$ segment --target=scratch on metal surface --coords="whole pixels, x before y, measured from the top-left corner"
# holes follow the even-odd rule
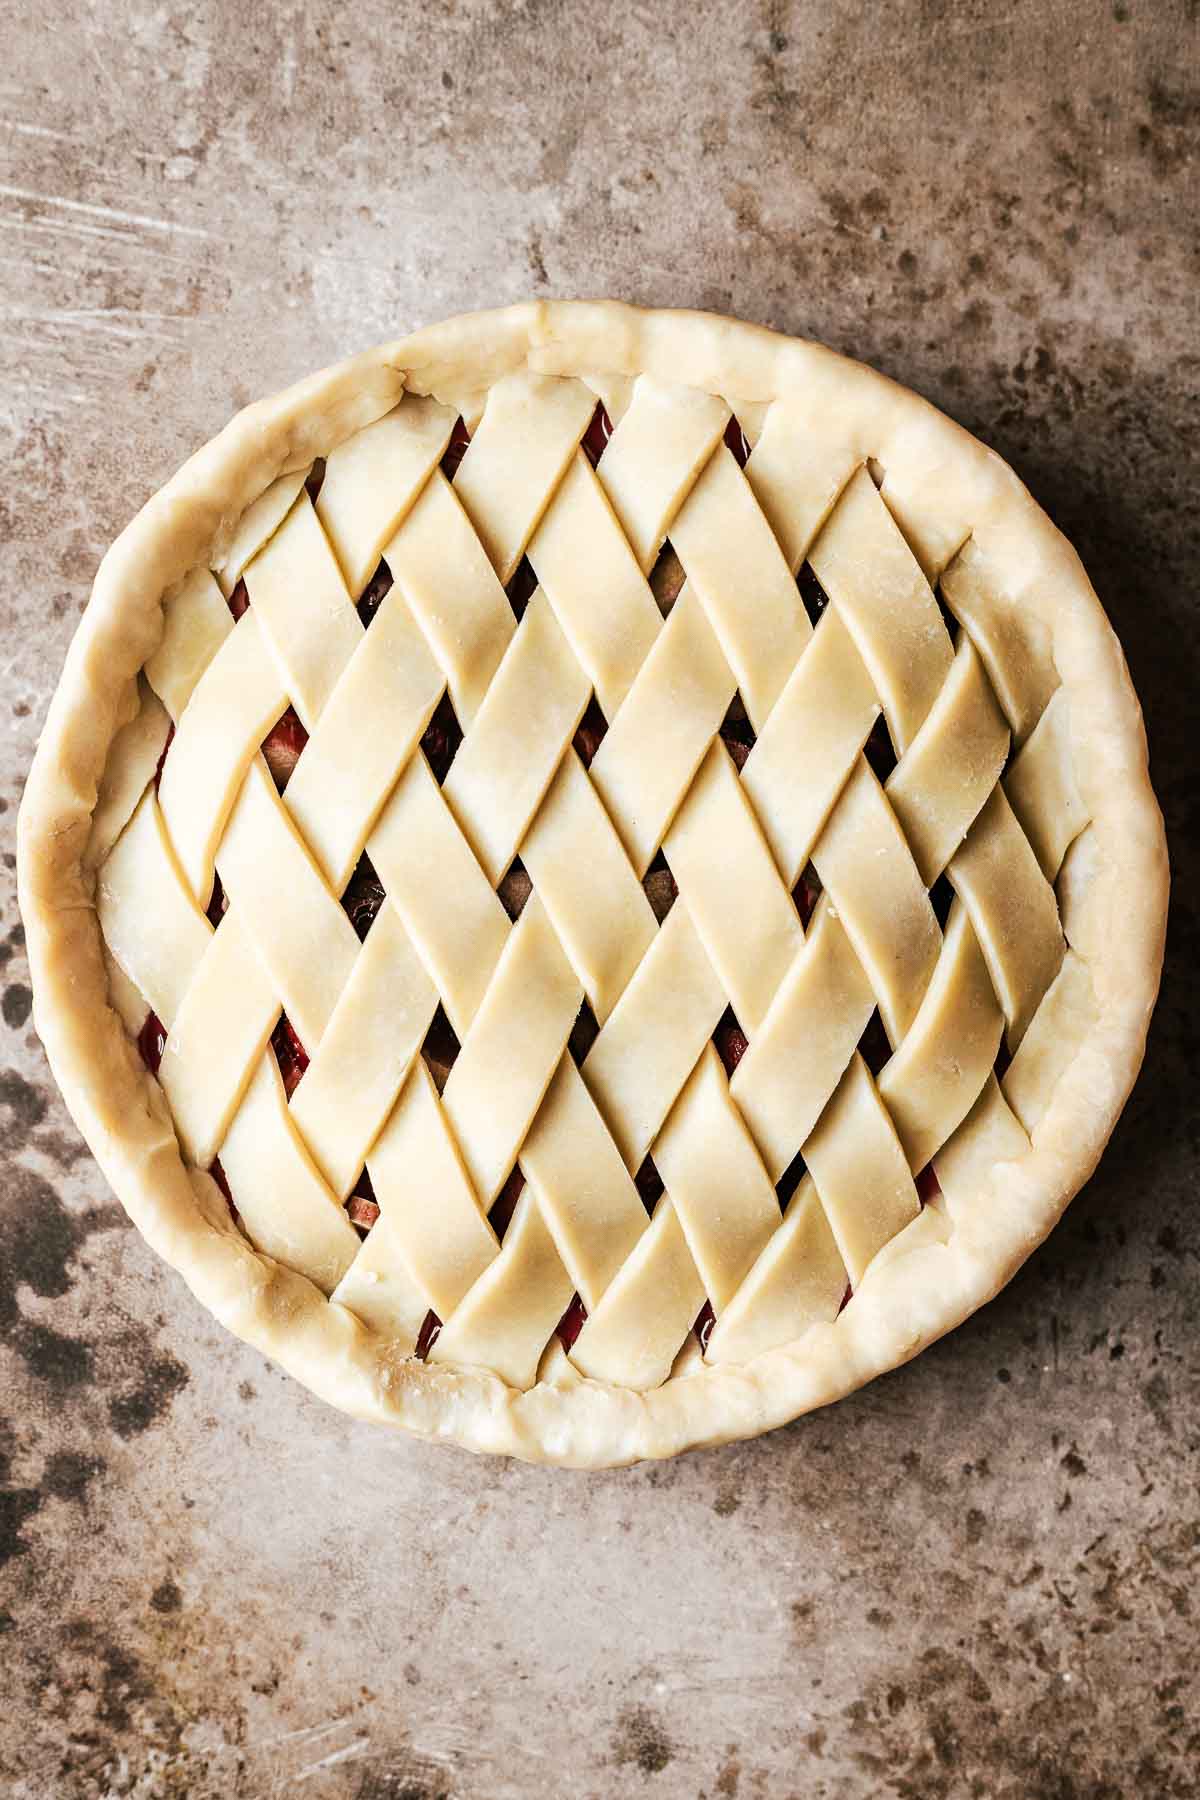
[[[370,1747],[370,1737],[363,1737],[355,1740],[341,1749],[335,1751],[296,1774],[293,1778],[294,1785],[304,1781],[326,1769],[358,1758]]]
[[[132,226],[198,239],[207,239],[212,235],[203,229],[99,204],[70,200],[64,197],[45,195],[31,190],[0,183],[0,196],[44,206],[57,207],[69,211]]]

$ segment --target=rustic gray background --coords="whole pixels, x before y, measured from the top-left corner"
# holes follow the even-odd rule
[[[0,294],[3,682],[0,1057],[0,1382],[0,1791],[19,1800],[105,1796],[415,1800],[896,1795],[1078,1800],[1197,1794],[1198,1424],[1196,681],[1197,41],[1195,0],[955,0],[697,5],[678,0],[274,4],[0,0]],[[1174,950],[1145,1075],[1098,1175],[1051,1241],[993,1306],[916,1363],[838,1408],[747,1446],[594,1478],[470,1460],[347,1423],[221,1332],[129,1229],[70,1125],[35,1040],[12,874],[12,820],[41,717],[100,552],[150,491],[241,402],[418,321],[523,295],[601,293],[731,310],[861,354],[930,396],[1010,458],[1078,543],[1124,639],[1143,700],[1176,863]]]

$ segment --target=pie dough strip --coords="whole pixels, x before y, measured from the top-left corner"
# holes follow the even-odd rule
[[[631,1174],[636,1173],[725,1008],[726,996],[685,905],[676,902],[584,1061],[580,1072]]]
[[[272,536],[289,513],[306,482],[309,470],[303,469],[280,476],[245,511],[224,554],[214,561],[213,572],[226,599],[231,597],[246,566]]]
[[[1001,1083],[1005,1098],[1027,1133],[1032,1137],[1051,1101],[1059,1080],[1074,1057],[1080,1040],[1090,1031],[1098,1015],[1098,1006],[1086,960],[1068,949],[1058,973],[1048,989]]]
[[[705,1350],[705,1361],[712,1364],[745,1362],[766,1351],[799,1339],[810,1327],[836,1319],[848,1285],[846,1266],[811,1175],[804,1175],[792,1197],[784,1222],[774,1233],[753,1268],[715,1324]]]
[[[933,972],[941,946],[941,931],[905,838],[874,773],[861,757],[812,853],[812,861],[870,981],[890,1043],[898,1044],[911,1024]]]
[[[612,720],[619,709],[663,625],[658,606],[601,485],[582,451],[576,453],[530,542],[528,559],[594,690],[606,719]]]
[[[665,1193],[659,1200],[651,1224],[583,1326],[570,1354],[572,1363],[585,1377],[644,1391],[660,1386],[669,1376],[681,1343],[687,1336],[705,1301],[704,1288],[673,1203]]]
[[[717,448],[681,506],[671,526],[671,542],[719,640],[755,732],[761,731],[813,631],[795,580],[732,452],[723,444]]]
[[[181,1039],[167,1040],[172,1059],[163,1082],[178,1123],[206,1158],[222,1117],[233,1109],[221,1146],[222,1162],[250,1236],[259,1248],[301,1271],[328,1293],[357,1253],[358,1237],[317,1173],[289,1119],[274,1057],[260,1052],[278,1007],[259,973],[249,967],[236,925],[226,916],[216,935],[189,893],[172,854],[154,791],[151,787],[100,874],[96,901],[108,948],[166,1026],[180,1020],[185,1038],[196,1042],[198,1056],[180,1054]],[[221,1013],[222,974],[247,977],[236,999],[243,1028],[240,1065],[234,1058],[237,1039],[214,1042],[197,1014],[205,1009],[199,998],[191,1005],[191,992],[198,978],[211,985],[211,1012]],[[208,1073],[213,1062],[224,1068],[228,1084],[221,1094]],[[199,1090],[192,1089],[193,1062],[201,1069]]]
[[[714,740],[664,840],[664,853],[703,946],[742,1028],[752,1037],[763,1022],[774,996],[805,941],[797,910],[780,877],[724,743]]]
[[[649,574],[682,502],[722,437],[730,416],[727,403],[696,388],[673,386],[643,374],[637,378],[629,408],[617,423],[596,471],[643,572]]]
[[[308,1055],[314,1055],[359,955],[359,942],[347,916],[327,886],[277,793],[261,755],[250,766],[217,853],[222,884],[259,956]]]
[[[1021,746],[1042,715],[1060,681],[1052,659],[1048,627],[1017,597],[1005,594],[977,543],[970,538],[942,573],[940,587],[947,604],[975,644],[996,695],[1012,729],[1014,745]]]
[[[312,734],[328,700],[360,642],[364,629],[342,576],[336,557],[306,493],[302,493],[286,519],[244,572],[251,614],[255,617],[278,668],[283,687],[306,730]]]
[[[447,680],[451,701],[459,722],[466,728],[474,719],[517,628],[510,603],[449,480],[437,468],[394,537],[384,546],[384,560],[419,624]]]
[[[454,478],[454,488],[502,585],[508,585],[541,517],[567,469],[596,409],[595,396],[581,380],[516,373],[502,377],[491,387],[484,412]]]
[[[268,1054],[259,1060],[243,1101],[234,1115],[221,1147],[221,1163],[247,1231],[256,1248],[310,1278],[327,1296],[333,1292],[359,1252],[359,1240],[348,1218],[320,1177],[290,1120],[281,1079],[274,1057]]]
[[[731,1079],[731,1092],[761,1154],[772,1183],[780,1179],[814,1126],[837,1086],[875,1009],[875,993],[842,923],[825,895],[820,898],[804,946],[783,981],[763,1025],[753,1036]]]
[[[373,1324],[386,1319],[386,1333],[411,1354],[428,1310],[447,1319],[498,1255],[501,1247],[476,1197],[429,1071],[418,1055],[391,1115],[369,1153],[368,1170],[381,1213],[332,1298]]]
[[[877,1086],[914,1174],[926,1166],[966,1116],[993,1069],[1003,1033],[1004,1018],[992,986],[987,967],[967,911],[957,898],[952,906],[938,963],[911,1028],[877,1078]]]
[[[767,1242],[780,1226],[780,1210],[775,1191],[747,1129],[729,1094],[729,1085],[716,1050],[707,1045],[655,1141],[652,1154],[655,1165],[674,1206],[706,1294],[718,1320]]]
[[[570,1055],[563,1055],[520,1152],[520,1167],[535,1193],[564,1264],[589,1313],[593,1310],[650,1224],[638,1191]]]
[[[685,585],[630,691],[591,762],[590,777],[618,831],[639,879],[645,874],[736,692],[736,681],[695,593]]]
[[[853,448],[828,444],[822,419],[813,415],[811,408],[790,397],[776,400],[767,408],[763,427],[743,472],[794,576],[811,546],[862,459]]]
[[[1056,880],[1067,850],[1090,820],[1076,782],[1070,744],[1069,704],[1065,688],[1058,688],[1015,759],[1004,780],[1005,793],[1048,882]]]
[[[344,1201],[362,1167],[428,1031],[438,1003],[437,991],[406,933],[396,910],[386,902],[373,922],[324,1033],[290,1102],[291,1115],[313,1158],[332,1190]]]
[[[157,769],[170,739],[172,720],[143,674],[139,674],[131,695],[132,717],[115,733],[98,787],[83,862],[86,870],[94,870],[104,861],[127,824]]]
[[[348,590],[355,600],[360,596],[377,567],[385,542],[390,539],[445,453],[456,421],[456,412],[432,399],[406,393],[393,411],[346,439],[329,454],[315,510],[338,560]]]
[[[399,589],[394,588],[386,595],[330,697],[287,784],[283,802],[334,893],[341,895],[359,858],[370,829],[402,769],[418,743],[443,692],[445,679]]]
[[[498,883],[517,853],[518,846],[576,730],[590,696],[589,683],[543,592],[535,592],[484,700],[451,765],[442,792],[492,885]]]
[[[527,1389],[533,1385],[544,1348],[572,1298],[573,1288],[533,1190],[527,1186],[521,1195],[498,1255],[445,1323],[428,1356],[431,1363],[480,1364],[491,1369],[514,1388]]]
[[[951,670],[916,736],[887,780],[885,792],[908,843],[923,883],[931,888],[963,840],[1000,777],[1011,741],[1007,723],[972,642],[964,631]]]
[[[201,907],[206,907],[211,896],[215,854],[249,767],[259,752],[261,743],[286,708],[287,695],[253,609],[232,628],[191,692],[164,760],[159,792],[164,819],[189,887]]]
[[[902,1146],[862,1057],[856,1053],[826,1110],[804,1145],[805,1158],[853,1287],[857,1287],[874,1255],[921,1212],[920,1202]]]
[[[444,1090],[443,1105],[481,1204],[489,1208],[508,1175],[565,1047],[582,1000],[582,989],[536,893],[529,900],[502,953],[484,1000],[464,1039]]]
[[[969,912],[998,998],[1006,1014],[1008,1047],[1015,1051],[1062,962],[1065,946],[1055,896],[1007,800],[1002,785],[997,785],[975,822],[965,842],[948,866],[948,878]]]
[[[789,891],[795,885],[880,713],[880,706],[866,669],[838,610],[828,606],[748,756],[740,777]]]
[[[1007,1102],[993,1073],[989,1076],[971,1112],[934,1158],[934,1171],[952,1217],[957,1209],[978,1208],[982,1196],[988,1195],[997,1166],[1021,1158],[1029,1152],[1029,1138]]]
[[[807,557],[831,603],[837,606],[867,668],[882,705],[897,754],[902,755],[916,735],[949,672],[954,653],[935,598],[925,576],[865,468],[857,471],[851,478]]]

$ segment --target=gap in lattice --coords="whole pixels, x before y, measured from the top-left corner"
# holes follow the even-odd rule
[[[749,719],[745,705],[739,691],[734,696],[719,729],[719,733],[739,771],[743,768],[756,740],[756,735]]]
[[[298,1035],[285,1014],[281,1013],[271,1036],[271,1042],[287,1098],[290,1099],[308,1067],[310,1059]]]
[[[279,795],[283,794],[305,747],[309,740],[309,735],[294,708],[290,704],[262,742],[261,750]]]
[[[310,502],[315,504],[324,481],[326,470],[326,459],[318,456],[314,461],[305,480],[305,488]]]
[[[647,1214],[652,1215],[655,1207],[665,1190],[663,1182],[651,1157],[648,1155],[639,1168],[635,1177],[635,1185]]]
[[[724,441],[736,460],[740,468],[744,468],[751,454],[751,446],[739,421],[735,415],[731,415],[724,432]]]
[[[829,603],[827,595],[810,564],[805,562],[801,565],[797,578],[797,583],[803,605],[813,625],[816,625]]]
[[[693,1330],[702,1354],[706,1351],[708,1342],[715,1324],[715,1314],[710,1301],[706,1300],[695,1320]]]
[[[513,1168],[501,1189],[488,1214],[489,1221],[498,1238],[502,1243],[511,1222],[526,1181],[519,1167]]]
[[[930,901],[940,927],[945,930],[954,896],[954,890],[946,874],[944,872],[934,883],[929,892]]]
[[[346,1202],[346,1212],[349,1220],[364,1239],[379,1217],[380,1210],[368,1171],[365,1167],[360,1171]]]
[[[444,1090],[448,1077],[461,1048],[460,1042],[442,1006],[439,1002],[421,1048],[421,1053],[439,1094]]]
[[[414,1354],[417,1359],[424,1361],[428,1356],[442,1329],[442,1321],[431,1308],[422,1323],[414,1349]]]
[[[881,490],[886,479],[886,471],[880,461],[874,457],[868,456],[866,466],[871,479],[877,490]]]
[[[946,599],[939,579],[934,587],[934,594],[945,626],[952,643],[957,649],[959,629],[959,624]]]
[[[1002,1083],[1012,1062],[1012,1053],[1008,1045],[1006,1032],[1001,1037],[994,1066],[994,1073],[997,1081]]]
[[[800,1182],[806,1171],[806,1165],[802,1152],[798,1151],[786,1168],[776,1184],[775,1189],[781,1210],[785,1210],[792,1199]]]
[[[229,612],[236,623],[249,608],[249,597],[244,579],[239,578],[226,602]]]
[[[234,1200],[230,1187],[219,1158],[214,1158],[208,1172],[225,1200],[231,1218],[239,1232],[248,1239],[249,1235],[246,1231],[242,1218]]]
[[[678,888],[661,848],[648,867],[642,885],[657,921],[661,925],[670,911],[678,895]]]
[[[600,1029],[591,1005],[585,995],[568,1041],[568,1050],[577,1066],[582,1064],[596,1039]]]
[[[612,422],[602,402],[598,402],[588,427],[581,441],[581,448],[594,469],[597,466],[613,432]]]
[[[793,890],[793,900],[804,928],[808,927],[823,889],[819,876],[811,860],[803,869]]]
[[[853,1297],[853,1291],[852,1284],[848,1281],[841,1300],[838,1310],[839,1316],[845,1309]]]
[[[447,447],[442,456],[440,466],[443,473],[449,480],[453,480],[462,461],[470,442],[470,435],[460,415],[454,425]]]
[[[364,627],[368,627],[374,618],[380,604],[393,585],[393,576],[386,562],[381,559],[357,603],[358,614]]]
[[[941,1191],[933,1165],[929,1163],[914,1176],[914,1183],[922,1208],[935,1198]]]
[[[168,752],[171,746],[175,733],[175,725],[173,721],[168,724],[167,734],[156,764],[154,778],[154,787],[156,794],[160,789],[163,770]]]
[[[873,1012],[859,1041],[858,1050],[872,1075],[877,1076],[891,1057],[892,1049],[880,1016],[878,1007]]]
[[[665,540],[648,578],[650,587],[660,611],[665,618],[670,613],[686,580],[686,573],[669,540]]]
[[[594,693],[589,701],[574,737],[574,748],[585,768],[589,767],[607,732],[608,723]]]
[[[341,903],[360,941],[364,941],[386,898],[385,889],[365,851],[360,858],[341,897]]]
[[[519,917],[532,892],[532,882],[522,862],[518,856],[498,884],[497,893],[510,919],[515,922]]]
[[[228,900],[219,875],[214,871],[212,890],[206,912],[206,916],[215,931],[228,908]]]
[[[464,735],[456,716],[448,691],[439,702],[421,739],[421,748],[427,759],[430,769],[440,786],[444,782]]]
[[[523,618],[527,605],[538,585],[537,576],[527,556],[523,556],[514,574],[508,583],[505,590],[514,615],[518,622]]]
[[[555,1331],[564,1352],[569,1354],[587,1319],[588,1315],[581,1297],[577,1292],[568,1305],[557,1325]]]
[[[727,1006],[713,1032],[713,1041],[728,1077],[731,1077],[748,1048],[748,1039],[741,1027],[731,1006]]]
[[[157,1075],[165,1049],[168,1035],[166,1028],[152,1008],[147,1014],[137,1035],[136,1042],[139,1054],[145,1066],[152,1075]]]
[[[868,763],[881,784],[885,783],[895,768],[898,760],[885,716],[881,714],[876,718],[864,747],[864,753]]]

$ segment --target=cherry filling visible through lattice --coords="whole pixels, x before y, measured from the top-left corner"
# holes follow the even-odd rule
[[[398,580],[439,658],[453,656],[455,626],[439,606],[423,612],[405,556],[422,552],[421,512],[437,513],[439,531],[460,533],[475,581],[496,580],[511,619],[489,626],[513,652],[493,661],[492,688],[468,688],[465,670],[430,691],[406,770],[397,782],[411,806],[436,823],[450,814],[465,822],[475,855],[503,909],[504,925],[492,923],[497,984],[509,953],[547,931],[543,901],[564,941],[546,955],[582,954],[557,906],[570,873],[554,862],[543,811],[501,852],[488,806],[471,814],[481,794],[502,814],[508,798],[476,757],[476,726],[518,664],[517,643],[541,642],[579,699],[542,695],[542,707],[571,706],[564,761],[544,788],[573,819],[602,819],[615,855],[628,856],[645,904],[634,954],[612,990],[579,1003],[559,1067],[506,1175],[469,1151],[462,1169],[482,1195],[494,1244],[507,1246],[510,1230],[529,1235],[533,1213],[545,1204],[545,1183],[569,1161],[573,1132],[599,1131],[596,1154],[622,1157],[649,1225],[624,1224],[625,1246],[595,1297],[608,1317],[637,1302],[643,1267],[650,1270],[682,1218],[686,1247],[668,1254],[694,1262],[698,1311],[692,1330],[702,1353],[719,1325],[729,1338],[746,1332],[744,1317],[729,1325],[748,1294],[770,1295],[786,1258],[823,1260],[831,1268],[865,1270],[871,1251],[903,1224],[905,1182],[913,1214],[939,1194],[932,1159],[942,1149],[913,1094],[924,1070],[934,1081],[945,1079],[918,1040],[917,1025],[929,1008],[954,1013],[947,995],[953,983],[965,988],[980,1020],[972,1053],[980,1080],[957,1117],[962,1118],[978,1094],[978,1105],[1003,1106],[995,1087],[1061,959],[1061,932],[1046,925],[1044,899],[1036,892],[1027,909],[1046,942],[1032,976],[1006,963],[986,910],[1004,884],[991,847],[997,843],[1020,862],[1019,878],[1029,888],[1055,874],[1066,845],[1057,842],[1031,874],[1029,844],[1005,803],[1003,781],[1010,773],[1009,732],[971,643],[963,633],[942,591],[929,589],[877,494],[883,471],[848,473],[824,526],[818,518],[789,549],[793,648],[774,669],[770,658],[748,661],[743,679],[738,631],[750,630],[721,581],[697,506],[724,513],[749,534],[750,579],[778,584],[781,546],[789,547],[788,533],[770,512],[769,488],[755,487],[752,443],[736,417],[713,402],[700,423],[694,464],[658,539],[641,544],[636,520],[625,528],[642,564],[642,589],[660,622],[652,626],[644,613],[628,629],[643,633],[642,667],[616,684],[603,645],[587,645],[588,619],[571,611],[563,580],[570,563],[556,527],[556,513],[572,506],[611,533],[621,506],[619,471],[605,501],[597,498],[615,428],[601,403],[573,439],[583,454],[552,482],[544,521],[508,546],[503,525],[487,512],[487,492],[468,480],[472,439],[461,418],[448,430],[423,505],[411,505],[410,523],[346,581],[363,634],[414,629],[392,590]],[[695,670],[721,708],[708,727],[708,747],[685,773],[681,797],[629,806],[629,727],[655,661],[680,656],[676,682],[691,679]],[[650,965],[676,969],[680,981],[713,993],[706,1048],[677,1073],[677,1098],[643,1130],[638,1121],[639,1098],[608,1049],[621,1028],[608,1022],[634,1013],[650,1037],[656,1031]],[[689,1103],[716,1117],[734,1104],[723,1129],[735,1133],[728,1168],[753,1166],[774,1211],[775,1225],[743,1218],[740,1226],[759,1247],[731,1283],[691,1207],[671,1216],[703,1182],[672,1124]],[[920,706],[895,687],[895,661],[877,650],[872,634],[883,636],[893,623],[871,614],[871,599],[846,572],[846,548],[861,536],[867,554],[882,558],[899,593],[906,588],[930,643],[940,613],[942,635]],[[371,827],[366,844],[332,887],[365,957],[375,931],[395,932],[389,892],[409,929],[412,893],[398,894],[394,883],[406,880],[389,839]],[[305,790],[295,812],[302,834],[309,815],[327,834],[326,862],[339,856],[337,831],[312,815],[314,774],[307,764],[314,726],[323,745],[328,729],[314,710],[311,683],[307,697],[295,690],[259,743],[274,792],[292,808],[292,782]],[[483,995],[448,991],[438,982],[417,1058],[429,1086],[414,1101],[435,1117],[440,1104],[459,1130],[454,1073],[466,1031]],[[858,1225],[835,1207],[826,1222],[819,1196],[846,1183],[844,1142],[856,1117],[881,1141],[875,1161],[891,1159],[891,1223]],[[799,1082],[796,1105],[812,1111],[789,1118],[789,1101],[776,1076],[781,1063],[803,1065],[805,1006],[812,1008],[811,1030],[825,1029],[828,994],[836,991],[843,1012],[845,1072],[834,1094],[810,1095]],[[902,927],[919,947],[903,946],[894,970],[878,955],[870,935],[888,928],[872,912],[871,878],[864,879],[855,859],[856,843],[874,833],[888,865],[880,879],[898,885],[909,914]],[[306,1043],[298,1020],[278,1008],[268,1039],[287,1107],[302,1116],[315,1078],[310,1051],[321,1066],[321,1030]],[[951,829],[930,816],[921,784],[938,784],[937,758],[957,733],[979,764],[968,810]],[[317,513],[336,543],[342,516],[353,517],[342,487],[325,491],[326,466],[317,464],[296,501],[313,555],[328,555]],[[387,1224],[387,1196],[366,1165],[338,1173],[345,1219],[366,1242]],[[609,1348],[580,1291],[574,1292],[553,1329],[563,1353],[581,1353],[585,1372],[603,1372]],[[227,591],[228,614],[237,623],[262,603],[266,635],[277,627],[269,585],[256,598],[254,550],[247,571]],[[150,1072],[160,1071],[177,1030],[186,1036],[187,1016],[169,1033],[152,1010],[138,1035],[138,1048]],[[209,925],[227,932],[227,895],[209,860],[210,884],[202,901]],[[431,1306],[411,1329],[415,1355],[432,1354],[443,1325]],[[155,773],[154,789],[170,812],[169,759],[181,723],[175,711]],[[840,756],[836,784],[804,813],[810,786],[822,778],[814,757]],[[463,1251],[481,1271],[472,1298],[501,1267],[476,1245]],[[752,933],[766,930],[761,957],[780,971],[770,991],[754,977],[760,947]],[[208,1163],[238,1219],[237,1199],[211,1146]],[[780,783],[792,783],[800,801],[781,811],[773,799]],[[429,429],[431,403],[411,402],[417,435]],[[459,1322],[466,1304],[456,1314],[448,1337],[471,1348],[475,1341]],[[645,1366],[626,1378],[644,1386],[669,1371]],[[598,656],[596,680],[584,680],[582,665],[568,660]],[[551,1235],[570,1266],[571,1246],[555,1234],[568,1228],[560,1220]],[[643,770],[652,795],[658,773],[652,757]],[[827,714],[821,710],[822,685],[837,701]],[[776,1268],[767,1254],[771,1231],[777,1232]],[[856,1286],[853,1274],[839,1295],[843,1307]],[[642,824],[657,804],[661,808],[652,832]],[[576,890],[593,872],[575,867]],[[911,853],[911,880],[896,870]],[[570,652],[557,617],[561,613],[571,633]],[[673,1004],[670,973],[660,999]],[[713,637],[708,615],[720,620],[720,638]],[[546,1115],[563,1121],[556,1140]],[[464,514],[448,496],[463,491]],[[737,942],[743,895],[747,922]],[[442,577],[449,591],[456,576],[451,568]],[[909,839],[900,850],[896,820]],[[353,743],[353,717],[341,727]],[[628,420],[615,436],[629,440]]]

